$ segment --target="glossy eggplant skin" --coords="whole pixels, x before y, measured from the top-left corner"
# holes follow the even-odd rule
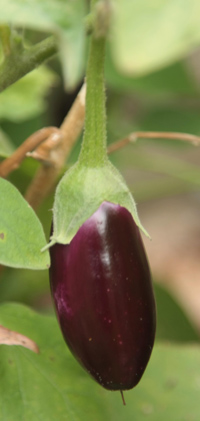
[[[150,357],[154,341],[156,324],[156,311],[149,267],[139,230],[128,210],[123,207],[107,202],[103,202],[97,211],[82,225],[69,245],[55,244],[50,250],[51,257],[50,278],[51,289],[57,315],[64,338],[74,356],[96,381],[108,390],[125,390],[133,388],[140,380]]]

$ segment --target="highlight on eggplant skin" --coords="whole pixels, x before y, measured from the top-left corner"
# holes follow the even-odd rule
[[[143,374],[151,354],[155,336],[156,320],[156,312],[150,272],[148,263],[139,230],[134,221],[129,211],[125,208],[109,202],[103,202],[95,213],[82,225],[69,245],[56,244],[50,248],[51,261],[50,274],[50,285],[58,320],[65,340],[72,353],[80,363],[100,385],[109,390],[128,390],[137,385]]]

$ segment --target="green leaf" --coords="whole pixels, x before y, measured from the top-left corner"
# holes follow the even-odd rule
[[[125,392],[126,408],[123,408],[119,398],[117,399],[116,394],[112,393],[110,397],[110,401],[115,409],[115,415],[112,419],[118,421],[131,421],[135,420],[142,421],[166,421],[170,420],[179,421],[187,420],[198,421],[200,414],[199,399],[198,399],[200,387],[199,382],[200,347],[196,345],[186,346],[178,345],[162,344],[155,344],[149,364],[143,377],[140,383],[136,388],[129,392]]]
[[[149,364],[139,385],[131,391],[125,392],[126,408],[123,407],[119,392],[110,392],[102,388],[90,378],[73,358],[63,340],[56,321],[54,317],[40,315],[24,306],[15,304],[5,304],[0,306],[0,324],[7,328],[21,333],[36,342],[40,350],[40,355],[20,346],[0,345],[1,376],[0,389],[0,420],[16,420],[69,421],[131,421],[135,420],[164,421],[172,420],[181,421],[186,420],[199,421],[199,399],[200,347],[196,345],[189,346],[164,344],[156,344],[153,351]]]
[[[4,23],[7,22],[19,27],[25,27],[37,30],[49,32],[53,33],[57,36],[60,48],[66,85],[70,88],[73,88],[77,83],[82,75],[84,59],[84,23],[83,19],[85,14],[85,2],[82,0],[65,1],[61,0],[31,0],[6,0],[6,3],[2,0],[1,5],[0,21]]]
[[[55,73],[51,70],[44,66],[28,74],[24,77],[1,93],[0,98],[0,118],[8,119],[12,121],[17,122],[31,118],[36,116],[44,111],[46,107],[47,103],[45,99],[45,95],[47,94],[50,87],[56,83],[57,77]]]
[[[52,243],[58,242],[65,244],[69,243],[80,227],[98,208],[103,201],[107,201],[118,204],[127,208],[131,213],[136,223],[143,231],[147,235],[147,233],[141,224],[138,216],[135,202],[123,178],[116,168],[107,160],[104,166],[94,168],[90,167],[86,167],[79,162],[72,167],[64,176],[57,187],[54,205],[54,230],[52,238]]]
[[[99,421],[109,419],[109,413],[101,397],[101,390],[82,369],[70,354],[63,340],[55,318],[40,315],[20,305],[2,305],[0,308],[0,324],[12,330],[20,332],[36,342],[41,353],[38,355],[20,346],[12,346],[0,345],[1,376],[0,389],[0,419],[20,421],[24,420],[34,421],[38,420],[47,421],[66,421],[64,420],[77,421],[87,419],[87,421]]]
[[[40,222],[33,210],[13,185],[0,177],[0,190],[2,199],[0,209],[0,263],[4,265],[18,268],[39,269],[47,269],[50,265],[48,252],[42,253],[40,251],[46,242],[43,230]]]
[[[165,66],[183,57],[200,43],[200,27],[199,22],[200,8],[200,4],[199,0],[192,0],[188,1],[182,0],[138,0],[134,1],[126,0],[114,0],[114,13],[111,32],[111,45],[113,57],[118,69],[128,75],[133,74],[139,75],[150,72]]]

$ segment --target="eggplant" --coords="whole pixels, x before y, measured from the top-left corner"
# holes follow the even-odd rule
[[[96,381],[106,389],[123,391],[132,388],[137,385],[143,374],[151,354],[155,337],[156,321],[156,309],[149,267],[139,230],[127,208],[108,202],[103,202],[98,209],[80,228],[70,243],[66,245],[56,243],[50,249],[51,262],[50,273],[50,285],[58,320],[65,340],[72,353],[79,362]]]

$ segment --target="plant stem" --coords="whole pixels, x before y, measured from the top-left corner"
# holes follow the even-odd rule
[[[87,87],[86,100],[86,106],[85,129],[82,146],[79,158],[79,162],[86,166],[95,167],[103,165],[107,159],[106,142],[106,121],[105,98],[104,73],[105,39],[105,37],[96,38],[94,32],[91,37],[89,55],[86,76]],[[90,3],[94,5],[96,1],[95,0]]]
[[[47,59],[53,56],[57,51],[57,44],[54,36],[51,36],[31,47],[27,49],[20,45],[19,44],[20,51],[16,48],[7,56],[6,56],[4,61],[0,67],[0,93],[9,86],[18,80],[37,67]]]
[[[11,52],[11,41],[10,39],[11,35],[11,31],[9,25],[5,24],[1,24],[0,27],[0,37],[2,46],[3,54],[4,52],[4,57],[8,57]]]

